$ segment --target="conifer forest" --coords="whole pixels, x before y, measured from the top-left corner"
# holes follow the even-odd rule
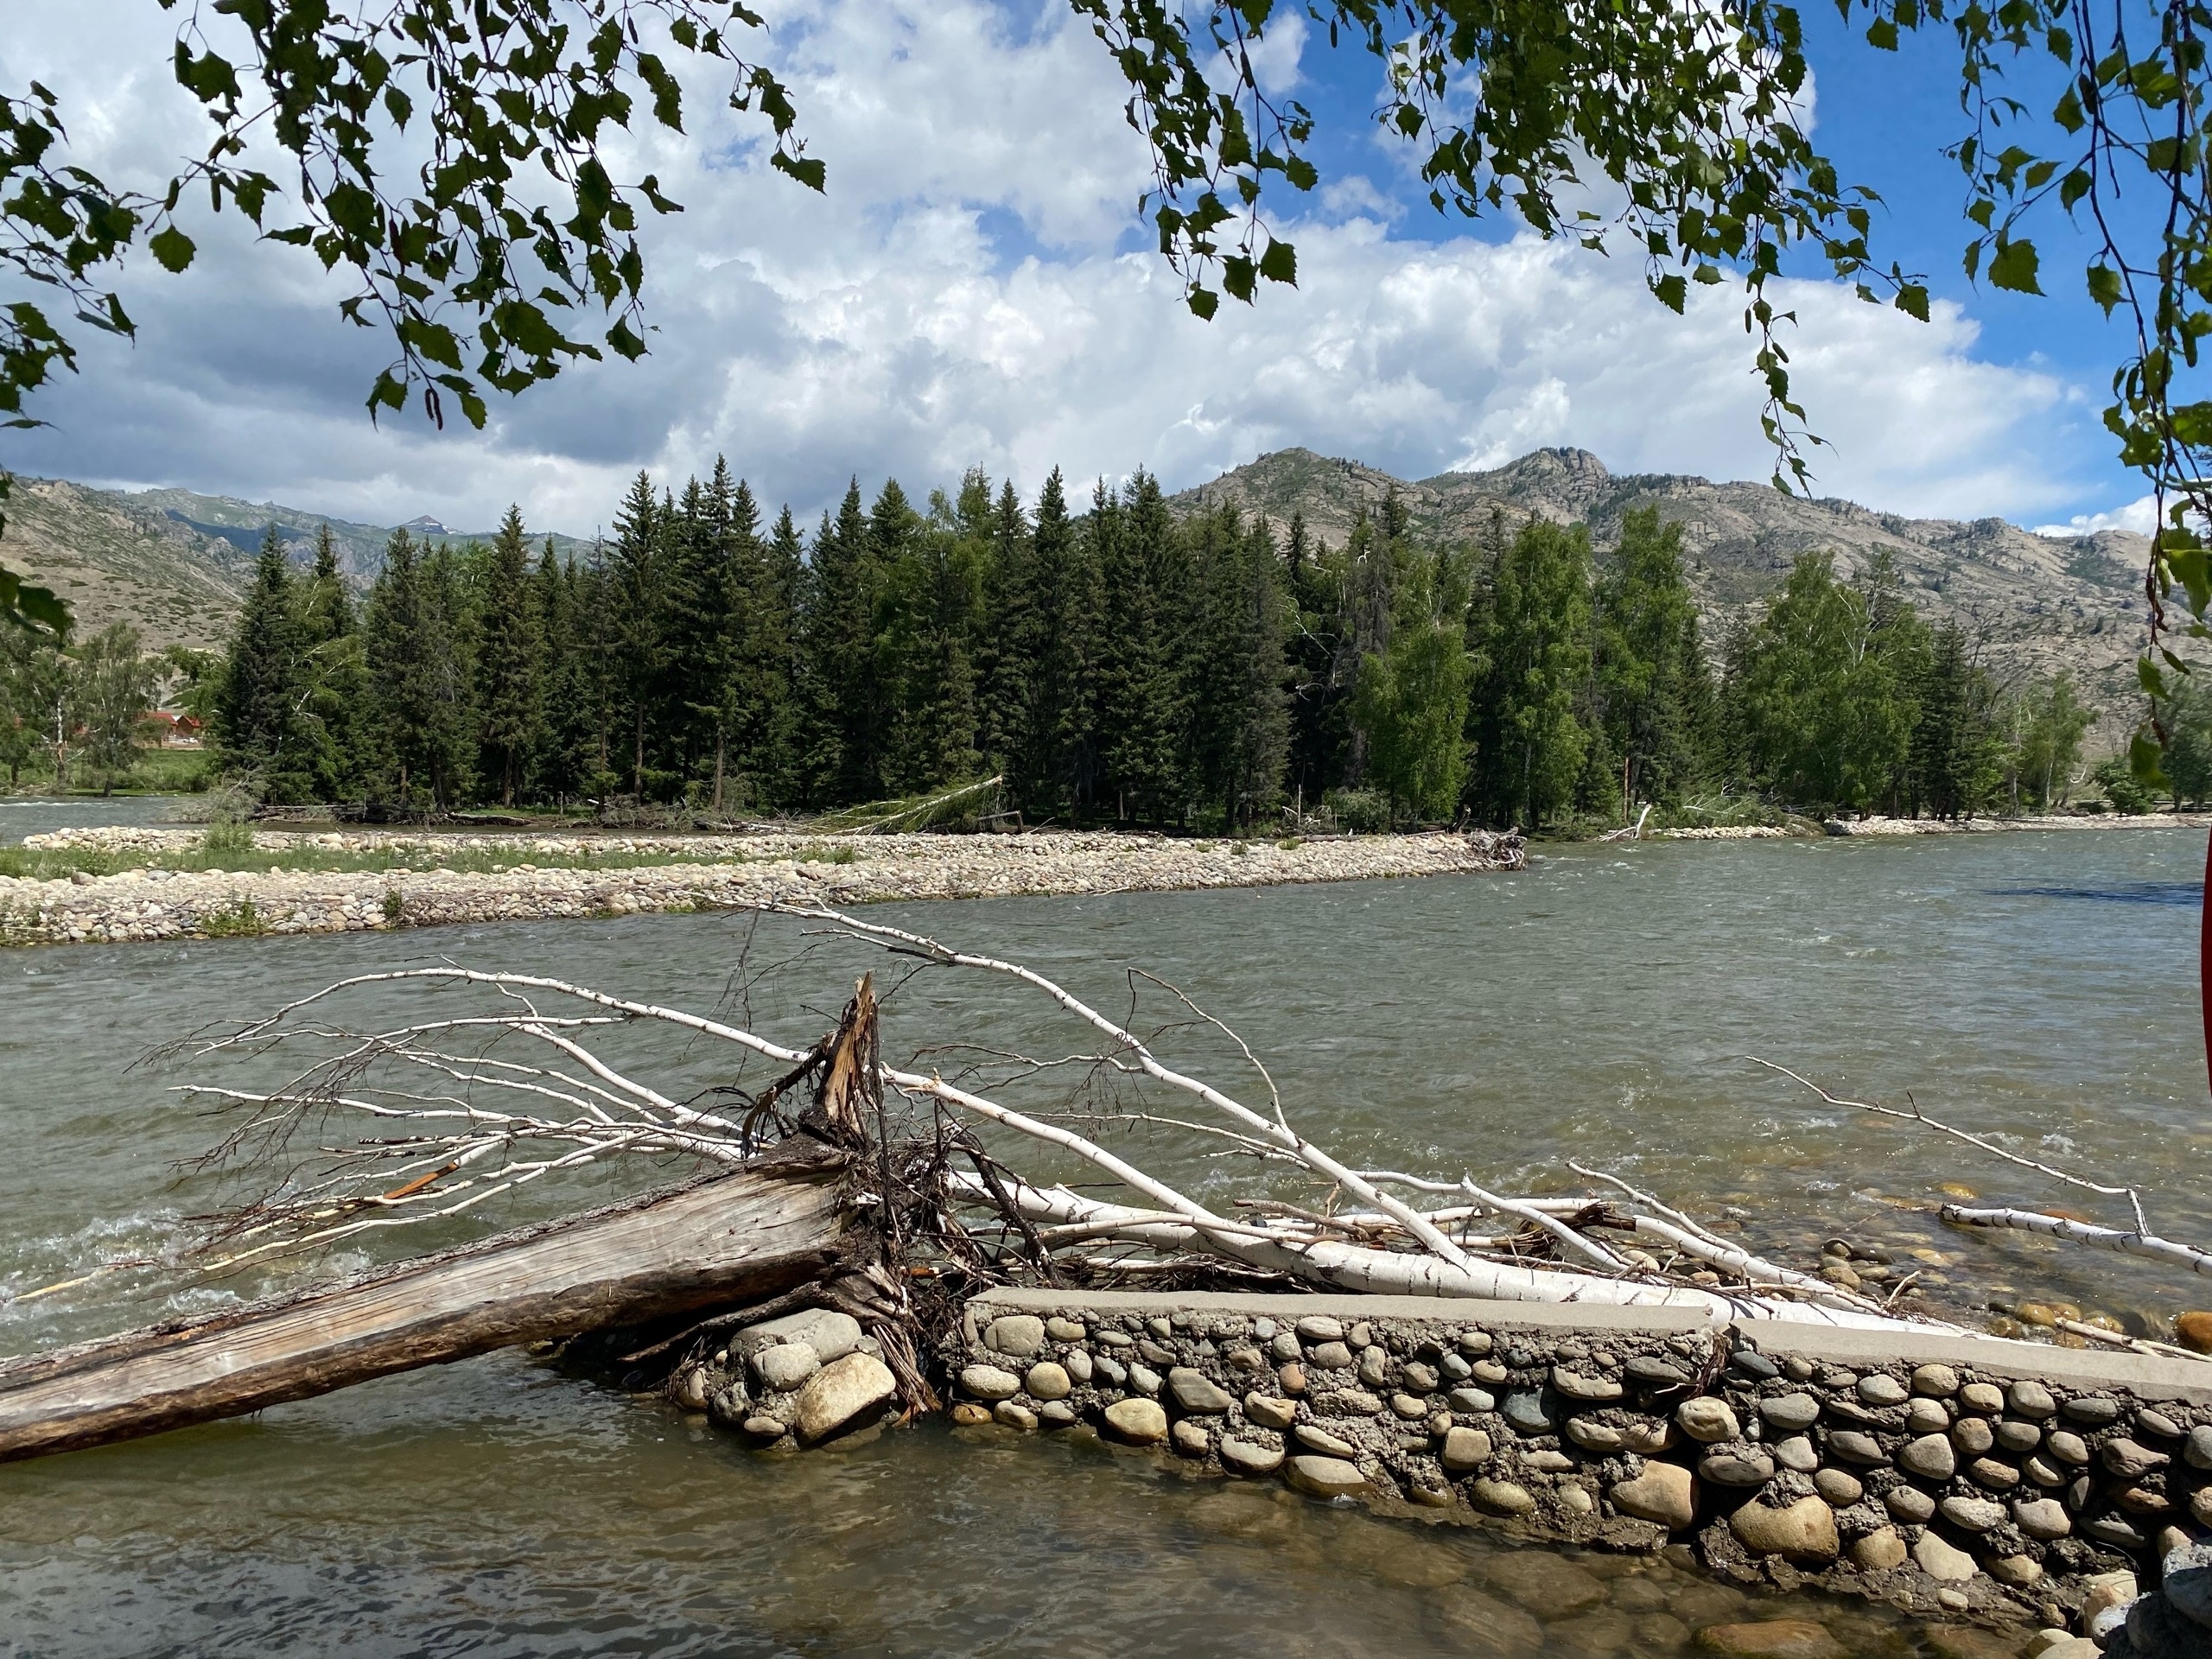
[[[672,491],[639,475],[605,536],[581,557],[537,546],[517,510],[488,543],[425,543],[396,531],[365,601],[348,587],[327,543],[312,569],[295,569],[271,531],[232,643],[199,686],[223,766],[271,804],[333,801],[390,808],[678,806],[724,817],[819,812],[999,779],[999,805],[1025,823],[1239,830],[1323,822],[1353,830],[1464,821],[1535,829],[1750,796],[1795,808],[1937,815],[2050,807],[2076,785],[2090,711],[2066,678],[2000,686],[1958,626],[1922,618],[1880,563],[1845,581],[1825,555],[1802,556],[1780,590],[1707,652],[1686,578],[1679,526],[1631,513],[1617,546],[1595,552],[1585,526],[1497,520],[1472,544],[1427,544],[1393,497],[1338,545],[1227,506],[1180,515],[1145,474],[1072,505],[1056,471],[1031,505],[977,472],[918,505],[893,480],[867,501],[856,482],[808,534],[722,465]]]

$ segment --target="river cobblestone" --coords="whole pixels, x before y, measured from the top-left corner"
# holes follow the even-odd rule
[[[385,855],[427,861],[459,853],[513,857],[508,869],[167,871],[158,863],[163,854],[188,855],[202,843],[193,830],[143,828],[63,830],[27,838],[28,848],[145,855],[149,865],[109,875],[0,879],[0,945],[322,933],[738,907],[769,902],[855,905],[890,900],[1166,891],[1474,873],[1521,868],[1526,855],[1520,837],[1475,832],[1349,837],[1292,842],[1211,842],[1084,832],[988,836],[899,835],[835,839],[804,836],[556,836],[259,831],[251,836],[254,851],[302,857]],[[538,867],[536,859],[680,859],[684,861],[593,868]]]

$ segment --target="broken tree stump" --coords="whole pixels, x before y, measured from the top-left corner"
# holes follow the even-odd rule
[[[842,1220],[832,1167],[795,1173],[742,1171],[268,1301],[0,1363],[0,1462],[139,1437],[316,1395],[393,1372],[465,1358],[506,1346],[737,1304],[779,1294],[842,1268]]]

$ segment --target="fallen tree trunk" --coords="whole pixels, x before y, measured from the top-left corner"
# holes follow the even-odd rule
[[[823,1277],[842,1264],[840,1213],[835,1183],[824,1178],[741,1172],[497,1238],[329,1287],[0,1364],[0,1462],[134,1438],[314,1396],[390,1373],[465,1358],[502,1347],[758,1300]]]

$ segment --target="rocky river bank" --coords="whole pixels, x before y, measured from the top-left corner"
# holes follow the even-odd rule
[[[950,836],[527,836],[378,832],[253,832],[252,852],[299,859],[305,868],[259,870],[171,869],[162,860],[188,861],[204,842],[190,830],[74,829],[26,838],[29,849],[92,851],[145,862],[107,875],[82,873],[47,880],[0,877],[0,945],[303,934],[733,907],[772,901],[848,906],[887,900],[1142,892],[1463,874],[1521,868],[1526,850],[1520,836],[1479,832],[1222,842],[1099,833]],[[315,869],[312,864],[388,858],[391,868]],[[436,868],[455,855],[495,861],[485,870]]]
[[[1357,1298],[997,1291],[970,1303],[941,1367],[954,1389],[953,1421],[977,1432],[1093,1435],[1243,1486],[1224,1522],[1266,1525],[1269,1491],[1356,1503],[1404,1519],[1491,1524],[1586,1552],[1577,1560],[1529,1549],[1497,1558],[1491,1592],[1462,1591],[1470,1649],[1503,1659],[1554,1650],[1664,1655],[1690,1645],[1744,1659],[1840,1659],[1860,1650],[1835,1603],[1806,1597],[1782,1618],[1723,1586],[1865,1598],[1933,1621],[1974,1624],[1938,1650],[1961,1656],[2027,1654],[2054,1659],[2202,1659],[2212,1639],[2212,1367],[1993,1341],[1742,1322],[1719,1332],[1682,1312]],[[840,1314],[804,1313],[744,1332],[672,1380],[673,1396],[762,1449],[811,1447],[890,1409],[894,1384],[855,1323]],[[1408,1533],[1405,1570],[1452,1574],[1453,1560]]]

